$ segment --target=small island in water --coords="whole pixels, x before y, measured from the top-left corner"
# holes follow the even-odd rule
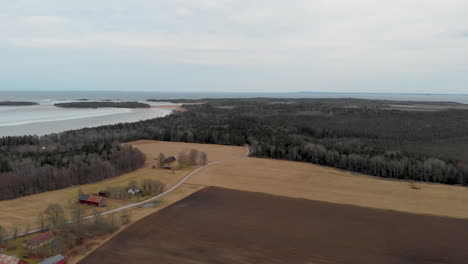
[[[38,103],[34,102],[29,102],[13,101],[0,101],[0,106],[26,106],[39,105]]]
[[[110,108],[148,108],[152,107],[148,104],[137,102],[107,102],[109,101],[101,102],[85,102],[81,102],[58,103],[53,105],[57,107],[68,108],[105,108],[103,107]]]

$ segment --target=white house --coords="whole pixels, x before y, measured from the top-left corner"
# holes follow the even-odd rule
[[[128,190],[128,194],[136,195],[140,193],[142,193],[140,192],[142,191],[137,188],[131,188],[129,189]]]

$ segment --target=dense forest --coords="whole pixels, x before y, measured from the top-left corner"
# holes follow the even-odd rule
[[[278,99],[259,98],[255,99],[203,99],[204,104],[185,104],[186,112],[177,112],[165,117],[137,122],[89,128],[44,136],[10,137],[0,139],[0,200],[105,178],[134,169],[143,164],[144,158],[139,152],[129,147],[122,147],[119,143],[142,139],[147,139],[233,145],[250,145],[253,156],[308,162],[381,177],[453,184],[468,185],[468,154],[463,150],[468,148],[468,110],[450,109],[464,105],[449,103],[423,103],[438,108],[443,105],[445,110],[403,111],[394,109],[395,105],[410,106],[421,103],[347,99]]]
[[[56,107],[69,108],[97,108],[102,107],[123,108],[148,108],[152,107],[148,104],[137,102],[109,102],[111,101],[94,102],[81,101],[79,102],[60,103],[54,104]]]
[[[39,104],[35,102],[31,102],[15,101],[0,101],[0,106],[28,106],[37,105]]]
[[[117,176],[134,170],[144,165],[145,157],[143,153],[129,146],[123,146],[115,142],[100,142],[91,138],[80,137],[74,138],[62,138],[58,135],[51,135],[39,138],[32,136],[0,138],[0,200],[16,198],[23,196],[97,181]]]

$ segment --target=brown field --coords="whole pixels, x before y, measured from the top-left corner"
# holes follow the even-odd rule
[[[95,183],[72,187],[28,196],[12,200],[0,201],[0,225],[10,230],[17,224],[21,233],[29,229],[34,229],[38,226],[36,220],[39,213],[43,211],[51,203],[57,203],[61,205],[66,209],[75,203],[78,191],[81,190],[86,193],[94,193],[107,187],[127,186],[132,179],[138,182],[144,179],[156,179],[164,182],[168,188],[177,183],[194,168],[187,168],[180,170],[176,170],[174,174],[166,170],[157,170],[151,169],[154,158],[159,156],[159,152],[163,152],[167,156],[172,155],[176,155],[180,152],[195,149],[206,152],[208,156],[208,161],[214,161],[241,156],[245,154],[246,147],[238,147],[184,143],[159,142],[151,141],[138,141],[130,143],[144,152],[148,158],[145,167],[136,171],[111,179]],[[136,201],[128,201],[107,199],[108,206],[104,208],[100,208],[99,211],[110,210]],[[83,207],[88,209],[90,215],[95,207],[83,205]]]
[[[131,221],[134,223],[149,215],[161,210],[166,207],[198,191],[204,187],[199,186],[187,184],[183,184],[178,188],[165,196],[161,203],[153,207],[147,208],[139,208],[131,209]],[[73,264],[77,263],[94,251],[97,248],[101,246],[105,243],[124,230],[130,226],[128,225],[126,226],[121,226],[118,231],[110,235],[107,235],[100,237],[93,238],[89,240],[85,241],[85,243],[65,253],[67,257],[67,264]]]
[[[99,263],[107,264],[120,263],[150,264],[155,263],[189,264],[208,263],[307,263],[322,264],[345,263],[349,264],[440,263],[465,263],[468,258],[466,247],[468,240],[468,221],[440,217],[426,216],[337,204],[216,188],[206,188],[130,226],[80,262],[84,264]]]
[[[395,181],[361,175],[306,163],[254,158],[243,158],[225,162],[208,167],[190,179],[188,183],[210,186],[215,186],[233,189],[265,193],[307,199],[375,208],[387,209],[405,212],[453,217],[458,218],[468,218],[468,187],[418,183],[419,190],[412,189],[409,182],[401,181]]]

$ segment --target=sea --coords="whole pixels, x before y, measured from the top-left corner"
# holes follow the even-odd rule
[[[146,102],[147,99],[158,99],[163,100],[178,99],[227,98],[249,98],[260,97],[283,98],[348,98],[414,101],[444,101],[468,104],[468,95],[464,94],[457,95],[451,94],[407,94],[385,93],[333,93],[311,92],[279,93],[253,93],[181,92],[97,91],[0,91],[0,101],[27,101],[39,103],[39,105],[29,106],[0,106],[0,136],[41,135],[89,127],[137,121],[162,117],[170,114],[174,109],[166,108],[132,109],[110,108],[86,109],[59,108],[54,106],[55,103],[72,102],[84,99],[91,101],[109,100],[114,101],[134,101],[143,102],[153,105],[167,105],[172,103],[159,102],[155,103]]]

